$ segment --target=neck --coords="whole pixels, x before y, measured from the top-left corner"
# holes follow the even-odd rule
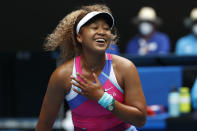
[[[94,53],[92,54],[86,53],[82,53],[81,57],[82,61],[82,68],[86,68],[84,69],[94,72],[102,70],[103,66],[104,68],[105,60],[105,53],[99,54]]]

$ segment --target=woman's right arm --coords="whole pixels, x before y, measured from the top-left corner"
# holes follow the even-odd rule
[[[51,76],[48,86],[43,102],[39,118],[36,128],[36,131],[51,131],[53,124],[56,119],[57,115],[59,111],[59,109],[65,97],[67,91],[65,90],[68,89],[66,84],[68,80],[68,77],[70,80],[70,74],[67,72],[60,70],[56,70]],[[68,74],[69,76],[69,77],[67,76]]]

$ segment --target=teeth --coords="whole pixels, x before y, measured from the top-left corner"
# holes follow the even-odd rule
[[[105,42],[105,40],[103,39],[96,39],[96,42]]]

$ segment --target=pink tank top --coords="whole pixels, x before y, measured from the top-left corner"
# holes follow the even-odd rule
[[[66,99],[70,108],[72,112],[72,117],[73,123],[75,127],[75,131],[79,130],[94,131],[103,131],[105,130],[122,131],[130,129],[131,125],[127,123],[125,123],[120,120],[109,111],[97,103],[99,102],[91,100],[75,92],[71,89],[69,94],[67,96],[66,94]],[[122,88],[120,88],[115,76],[112,65],[112,58],[111,54],[106,54],[106,62],[104,67],[101,73],[98,77],[104,90],[105,91],[110,94],[118,101],[122,103],[124,102],[124,92]],[[78,72],[78,73],[82,74],[82,71],[80,63],[80,56],[79,56],[74,59],[73,73],[71,74],[76,77],[77,77],[76,73]],[[79,88],[73,85],[72,84],[72,88],[74,88],[79,89]]]

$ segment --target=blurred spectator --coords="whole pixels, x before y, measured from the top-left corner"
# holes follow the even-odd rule
[[[169,39],[167,35],[156,30],[159,25],[161,25],[161,19],[157,16],[155,11],[153,8],[149,7],[144,7],[142,8],[141,8],[138,14],[138,16],[133,19],[133,23],[136,25],[137,25],[139,33],[135,37],[131,39],[127,45],[125,53],[129,54],[140,55],[150,55],[165,54],[169,53],[170,49],[170,43]]]
[[[110,44],[109,48],[106,50],[106,53],[109,53],[119,55],[120,54],[119,49],[119,47],[115,44]]]
[[[179,39],[178,40],[176,44],[176,48],[175,53],[178,55],[197,55],[197,8],[196,8],[192,9],[192,10],[190,14],[190,17],[186,18],[184,22],[185,26],[190,28],[191,32],[187,35],[182,37]]]

